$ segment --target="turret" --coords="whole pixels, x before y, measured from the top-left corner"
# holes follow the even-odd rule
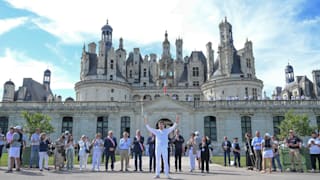
[[[170,42],[168,40],[168,34],[166,30],[165,32],[165,39],[163,43],[163,46],[162,59],[169,58],[171,58],[170,49]]]
[[[288,63],[288,64],[285,69],[286,83],[287,84],[292,83],[290,82],[294,82],[294,71],[292,66]]]
[[[229,46],[233,46],[233,42],[232,29],[232,25],[228,22],[226,16],[224,21],[223,21],[219,24],[220,34],[220,44],[224,47]]]
[[[48,69],[44,71],[43,81],[43,85],[44,85],[47,91],[49,91],[50,87],[51,75],[51,71]]]
[[[12,102],[14,101],[15,87],[14,83],[10,80],[6,82],[5,82],[4,86],[3,97],[2,101],[5,102]]]
[[[183,61],[183,40],[179,38],[176,40],[175,46],[176,44],[176,60],[179,61]]]
[[[214,57],[214,50],[212,48],[212,43],[210,42],[209,41],[206,45],[206,51],[207,67],[207,80],[209,80],[212,73],[213,73]]]
[[[112,46],[112,31],[113,31],[112,27],[108,24],[108,20],[107,19],[106,25],[104,25],[101,29],[102,31],[101,36],[101,40],[104,44],[105,48],[105,52],[109,52],[108,51]]]

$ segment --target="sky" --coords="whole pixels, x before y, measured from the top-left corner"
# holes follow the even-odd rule
[[[320,0],[314,0],[209,0],[163,0],[159,1],[151,0],[80,0],[0,0],[0,99],[2,99],[4,83],[9,80],[14,81],[17,90],[22,84],[23,78],[32,78],[38,82],[43,82],[43,74],[46,69],[51,69],[51,88],[54,94],[61,95],[63,99],[70,97],[75,98],[74,84],[80,80],[80,60],[83,46],[93,42],[98,43],[101,37],[101,27],[106,24],[106,19],[113,28],[113,45],[117,49],[120,36],[124,39],[124,47],[129,54],[136,47],[140,48],[142,56],[155,53],[160,57],[162,51],[161,47],[166,29],[171,43],[171,53],[175,58],[175,38],[183,38],[183,56],[189,56],[192,50],[201,50],[205,53],[205,46],[207,42],[211,42],[216,53],[219,43],[219,23],[226,17],[232,25],[235,49],[242,49],[247,38],[252,41],[255,60],[256,76],[264,82],[264,91],[270,96],[276,86],[285,86],[285,80],[284,68],[289,63],[293,66],[295,75],[305,75],[312,80],[312,71],[320,68]]]

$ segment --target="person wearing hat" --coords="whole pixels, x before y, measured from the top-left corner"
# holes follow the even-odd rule
[[[271,173],[272,164],[273,150],[273,143],[271,137],[269,133],[266,133],[261,143],[263,161],[262,164],[262,169],[264,169],[260,172],[265,173],[266,171],[266,166],[268,160],[269,162],[269,173]]]
[[[10,142],[9,156],[10,158],[10,166],[7,172],[8,173],[12,173],[12,171],[15,161],[16,163],[16,171],[20,171],[20,153],[22,141],[22,135],[20,134],[21,126],[16,126],[14,129],[14,131],[12,139]]]

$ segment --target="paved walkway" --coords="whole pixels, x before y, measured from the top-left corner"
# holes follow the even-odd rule
[[[57,171],[53,170],[40,172],[38,169],[32,169],[24,168],[21,172],[5,173],[7,169],[6,167],[0,167],[0,179],[3,180],[17,179],[24,180],[62,180],[66,179],[71,180],[78,180],[103,179],[132,180],[148,180],[153,178],[154,173],[148,173],[148,158],[143,156],[143,166],[144,172],[133,172],[134,165],[134,160],[130,158],[130,172],[119,172],[120,166],[120,162],[116,162],[115,167],[115,171],[111,172],[107,172],[103,171],[99,172],[90,172],[91,166],[90,164],[87,171],[80,171],[77,165],[72,172],[66,171]],[[233,180],[245,180],[249,179],[262,180],[279,180],[287,179],[294,180],[309,179],[307,180],[319,179],[320,173],[286,173],[274,172],[270,174],[262,174],[258,172],[253,171],[249,171],[244,168],[226,167],[214,164],[210,164],[210,173],[201,173],[198,169],[194,172],[190,173],[189,170],[189,161],[187,157],[183,157],[182,163],[183,167],[182,166],[183,172],[176,173],[174,169],[174,158],[171,158],[171,172],[170,176],[174,179],[181,180],[210,180],[214,179]],[[161,179],[165,179],[165,175],[161,174]],[[102,165],[101,169],[103,170],[106,168]]]

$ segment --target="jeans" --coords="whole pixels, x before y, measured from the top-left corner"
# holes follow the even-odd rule
[[[234,153],[234,166],[236,166],[241,167],[240,160],[240,153]]]
[[[276,171],[277,167],[275,163],[276,160],[278,167],[281,171],[283,170],[282,167],[280,160],[280,155],[278,154],[274,154],[273,158],[272,159],[272,165],[274,171],[275,169]]]
[[[310,154],[311,165],[313,170],[316,170],[316,160],[318,160],[318,166],[320,171],[320,154]]]
[[[224,166],[228,165],[227,164],[227,157],[228,159],[228,164],[230,167],[230,151],[224,151]]]
[[[254,151],[256,158],[255,166],[257,170],[261,171],[262,169],[262,151],[260,150],[254,150]]]
[[[134,155],[135,158],[134,159],[135,163],[134,161],[135,165],[135,170],[137,170],[138,168],[138,159],[139,161],[139,170],[141,171],[142,169],[142,152],[135,152]]]
[[[70,149],[72,148],[68,149],[67,148],[66,157],[67,161],[67,165],[66,166],[68,170],[72,170],[73,168],[73,161],[74,153],[74,149]]]
[[[39,152],[40,146],[38,145],[31,145],[31,151],[30,160],[30,164],[29,164],[31,168],[33,165],[33,164],[37,164],[36,165],[37,168],[39,164],[38,165],[39,161]]]

